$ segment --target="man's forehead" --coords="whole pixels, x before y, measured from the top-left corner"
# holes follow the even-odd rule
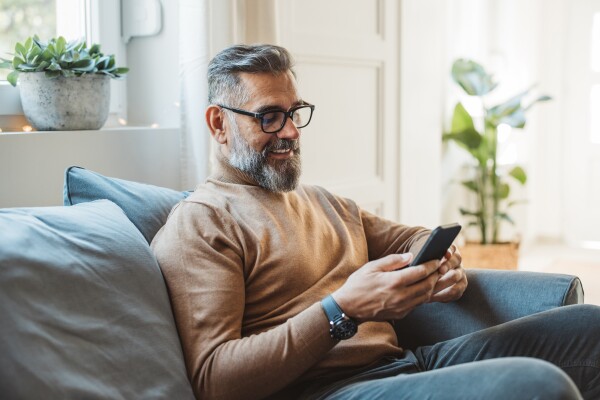
[[[295,103],[300,101],[295,79],[290,70],[283,73],[278,74],[266,73],[240,73],[240,77],[249,95],[250,100],[249,103],[253,103],[258,102],[263,103],[272,101],[277,103],[280,102],[290,102]]]

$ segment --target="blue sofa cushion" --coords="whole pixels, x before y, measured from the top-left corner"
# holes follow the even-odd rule
[[[95,172],[80,167],[72,166],[65,171],[65,175],[63,197],[64,205],[72,205],[95,200],[104,199],[110,200],[122,208],[126,215],[140,231],[146,239],[149,244],[157,232],[164,224],[172,207],[191,193],[189,192],[181,192],[162,187],[115,178],[107,177]]]
[[[106,199],[68,207],[0,209],[0,397],[11,399],[78,398],[132,399],[137,398],[192,399],[193,395],[187,377],[181,348],[171,311],[167,293],[159,267],[145,239],[117,205]]]

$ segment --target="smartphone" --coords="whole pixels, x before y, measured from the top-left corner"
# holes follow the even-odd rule
[[[461,230],[461,226],[457,223],[443,225],[434,229],[425,244],[409,266],[416,266],[432,260],[441,260],[444,256]]]

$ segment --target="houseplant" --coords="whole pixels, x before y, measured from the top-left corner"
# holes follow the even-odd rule
[[[120,78],[129,71],[125,67],[116,67],[114,55],[103,55],[98,44],[93,44],[88,48],[85,40],[66,41],[64,37],[53,38],[43,43],[36,35],[16,44],[12,60],[1,58],[0,67],[12,70],[6,79],[15,87],[19,81],[21,101],[25,115],[33,127],[39,130],[65,130],[100,129],[108,117],[110,98],[109,78]]]
[[[467,95],[477,97],[480,108],[477,118],[470,114],[460,101],[454,108],[450,131],[443,135],[444,140],[454,142],[467,151],[472,158],[472,175],[461,183],[476,199],[474,208],[468,209],[462,206],[459,211],[468,221],[468,226],[476,226],[480,237],[480,243],[489,249],[501,242],[499,234],[502,223],[515,223],[508,211],[522,200],[511,199],[511,185],[517,184],[524,185],[528,179],[523,167],[516,165],[508,167],[498,165],[498,128],[502,123],[514,128],[524,128],[526,121],[526,112],[536,103],[550,100],[549,96],[544,95],[536,97],[525,105],[525,101],[532,88],[519,93],[505,101],[495,105],[488,105],[488,96],[497,86],[493,76],[487,73],[483,67],[474,61],[466,59],[458,59],[452,65],[452,78],[464,91]],[[496,256],[487,256],[489,260],[473,261],[481,266],[482,262],[493,261]],[[499,251],[515,250],[515,246],[505,245]],[[464,259],[468,258],[469,248],[464,248]],[[476,252],[480,254],[483,250],[479,247]]]

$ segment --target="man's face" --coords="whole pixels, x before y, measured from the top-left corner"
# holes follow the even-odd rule
[[[268,190],[276,192],[283,192],[292,190],[297,186],[301,171],[300,151],[299,140],[300,132],[288,117],[283,129],[275,134],[267,134],[262,131],[259,119],[224,111],[227,115],[226,122],[229,134],[227,142],[224,149],[231,165],[243,171],[257,181],[260,186]],[[271,74],[244,74],[240,76],[250,96],[250,100],[239,108],[253,112],[261,112],[274,109],[287,110],[301,103],[292,73],[288,73],[275,76]]]

